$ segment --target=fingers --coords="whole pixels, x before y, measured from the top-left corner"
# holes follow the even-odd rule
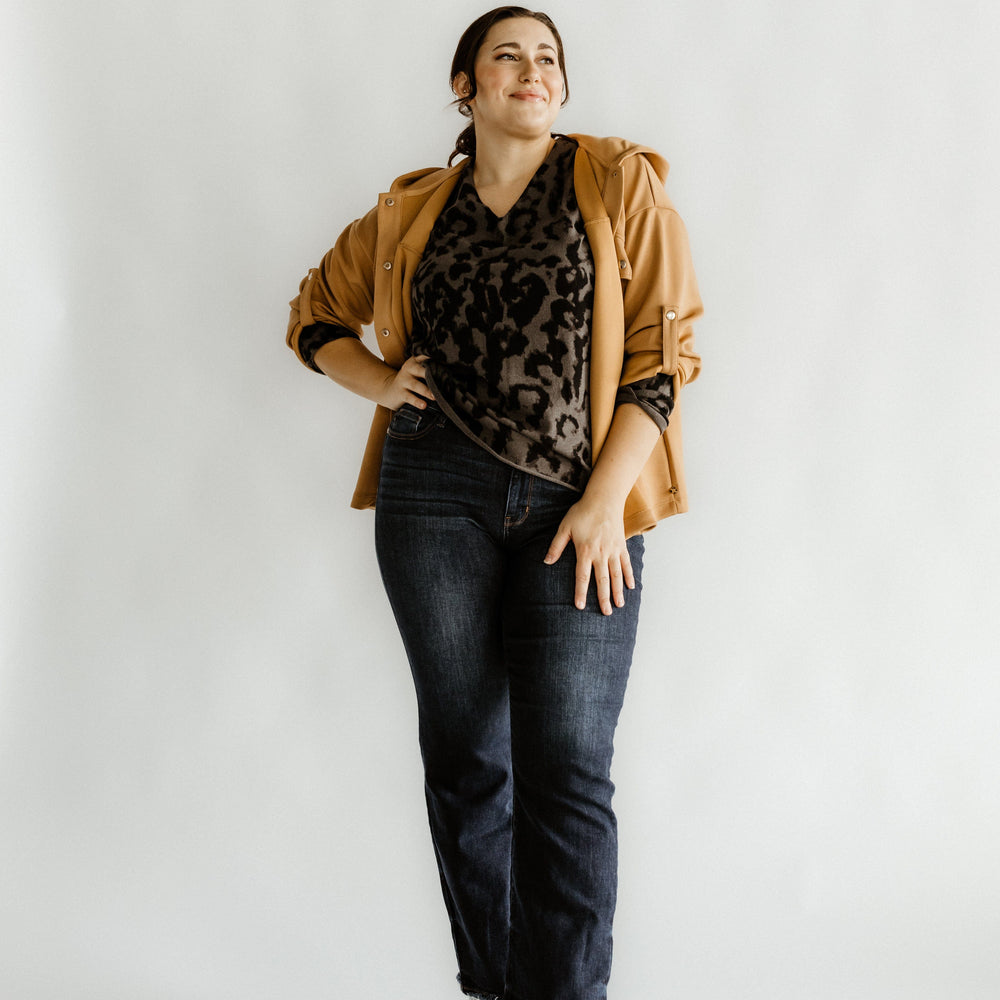
[[[614,607],[623,608],[625,603],[625,590],[634,588],[634,579],[626,551],[623,558],[616,554],[608,558],[600,556],[592,557],[585,551],[578,551],[575,579],[574,603],[577,608],[583,610],[586,606],[587,593],[592,575],[599,608],[604,615],[612,615]]]
[[[633,570],[627,548],[622,550],[620,561],[620,567],[624,584],[627,589],[634,589],[636,584]]]
[[[591,573],[591,561],[578,558],[576,572],[574,602],[576,607],[581,610],[585,608]],[[598,598],[600,603],[601,579],[597,579]],[[610,613],[610,609],[606,613]]]
[[[574,576],[573,599],[575,607],[582,610],[586,608],[588,592],[592,576],[599,610],[605,615],[611,615],[614,609],[624,607],[627,589],[635,588],[635,579],[624,537],[616,532],[610,532],[595,524],[582,505],[577,504],[570,509],[557,531],[544,558],[545,564],[552,565],[561,557],[570,541],[575,544],[576,560]]]
[[[425,409],[427,405],[428,400],[433,398],[427,389],[427,395],[421,395],[417,390],[409,390],[406,398],[404,401],[419,409]]]
[[[408,358],[399,370],[396,377],[396,385],[399,392],[400,405],[407,403],[419,409],[426,409],[427,399],[434,399],[433,395],[426,385],[425,380],[425,367],[424,362],[429,359],[425,354]]]
[[[602,554],[592,558],[586,553],[578,553],[578,561],[575,582],[574,602],[576,607],[582,609],[586,606],[586,598],[590,579],[593,574],[594,583],[598,605],[604,615],[611,615],[614,608],[624,608],[627,590],[635,589],[635,579],[627,549],[623,548],[620,553],[612,553],[609,557]]]
[[[593,564],[592,560],[586,557],[582,548],[578,546],[574,590],[574,604],[579,609],[585,609]],[[558,561],[572,537],[571,530],[561,525],[544,558],[544,562],[549,565]],[[609,575],[606,571],[603,578],[604,594],[602,609],[606,615],[611,613],[609,594]],[[595,572],[595,578],[597,582],[599,603],[602,599],[602,578],[599,572]]]
[[[624,606],[624,588],[620,560],[612,559],[607,562],[601,562],[594,565],[594,576],[596,593],[599,607],[603,615],[611,615],[614,607],[620,608]],[[585,606],[586,589],[584,592],[584,601],[580,602],[578,590],[577,597],[577,607],[581,608]],[[578,572],[578,585],[580,575]]]
[[[544,558],[544,563],[550,565],[558,561],[562,554],[571,537],[570,532],[561,526],[556,533]]]
[[[625,588],[621,560],[615,557],[609,564],[611,576],[611,599],[615,607],[620,608],[624,606],[625,600]]]

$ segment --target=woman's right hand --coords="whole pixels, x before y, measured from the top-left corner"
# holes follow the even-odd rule
[[[408,358],[399,370],[394,369],[382,359],[374,355],[358,337],[340,337],[321,346],[314,356],[314,364],[329,378],[353,392],[393,411],[408,403],[422,410],[433,397],[424,380],[426,355]]]
[[[425,378],[425,363],[429,356],[421,355],[408,358],[399,370],[391,373],[386,379],[375,401],[381,406],[394,411],[407,403],[419,409],[426,408],[428,398],[433,400],[433,395],[426,385]]]

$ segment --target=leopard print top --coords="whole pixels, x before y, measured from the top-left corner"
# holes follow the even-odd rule
[[[572,184],[576,142],[560,137],[512,209],[500,218],[482,203],[473,183],[471,168],[463,173],[432,231],[412,284],[413,318],[412,353],[428,355],[427,382],[442,409],[459,427],[502,461],[547,479],[583,490],[591,467],[587,395],[594,266]]]
[[[558,135],[551,151],[509,213],[499,218],[481,202],[467,168],[435,223],[412,283],[412,354],[428,356],[426,381],[442,410],[462,430],[501,461],[541,477],[583,491],[591,470],[588,396],[590,335],[595,270],[572,180],[577,142]],[[622,387],[615,402],[638,404],[663,432],[673,406],[672,377],[663,373]]]

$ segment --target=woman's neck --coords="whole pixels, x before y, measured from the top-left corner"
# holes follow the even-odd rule
[[[507,188],[527,183],[545,159],[554,144],[554,139],[547,134],[528,140],[524,140],[508,137],[502,139],[482,141],[478,135],[475,156],[473,180],[478,190]]]

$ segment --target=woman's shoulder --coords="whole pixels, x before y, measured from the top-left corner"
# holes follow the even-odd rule
[[[466,166],[466,159],[451,167],[427,167],[408,172],[397,177],[390,186],[390,194],[418,194],[432,190],[459,174]]]
[[[618,137],[600,137],[573,134],[569,137],[576,141],[580,150],[587,156],[598,188],[607,210],[612,219],[650,207],[673,209],[664,187],[669,168],[666,159],[651,147]]]
[[[670,168],[667,160],[652,147],[620,137],[604,137],[573,133],[568,137],[573,139],[593,163],[606,171],[621,167],[648,165],[663,183]]]

